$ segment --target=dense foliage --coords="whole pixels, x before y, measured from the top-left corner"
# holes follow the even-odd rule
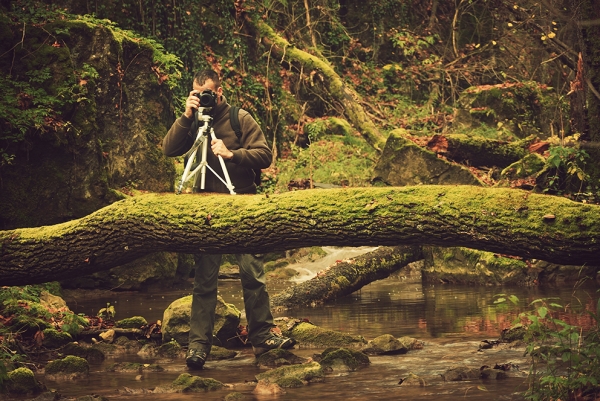
[[[399,127],[420,138],[454,131],[511,141],[522,135],[535,135],[550,143],[545,157],[547,170],[540,181],[546,193],[585,194],[591,199],[599,193],[600,89],[600,16],[593,0],[510,1],[506,0],[375,0],[338,2],[333,0],[215,0],[211,1],[177,0],[166,2],[151,0],[92,1],[88,0],[5,0],[0,3],[0,92],[0,184],[2,169],[12,164],[19,150],[25,153],[38,137],[50,137],[56,144],[67,144],[80,134],[71,124],[90,97],[88,82],[100,79],[96,70],[89,65],[56,72],[31,60],[40,58],[65,59],[64,38],[70,33],[59,24],[65,20],[104,26],[118,36],[142,42],[153,50],[157,78],[174,91],[175,114],[179,113],[195,72],[208,66],[221,73],[227,100],[250,111],[259,120],[278,157],[278,163],[265,173],[263,191],[313,187],[313,181],[332,185],[367,186],[377,156],[352,129],[333,135],[327,125],[332,117],[347,117],[340,101],[328,91],[328,77],[309,63],[274,56],[272,44],[260,37],[255,21],[264,21],[293,46],[328,62],[346,85],[355,89],[361,106],[384,135]],[[543,395],[558,387],[562,391],[553,398],[577,393],[576,383],[586,389],[595,384],[590,378],[597,377],[593,359],[573,359],[576,354],[564,348],[561,357],[578,375],[547,379],[534,389]],[[497,103],[494,109],[468,102],[469,112],[487,123],[467,128],[457,125],[456,112],[470,96],[483,93]],[[12,362],[16,357],[8,335],[2,336],[0,356]],[[3,308],[18,308],[40,295],[28,290],[22,293],[20,302],[3,304]],[[47,31],[47,42],[32,42],[30,31]],[[571,340],[573,328],[561,325],[560,340]],[[592,342],[584,350],[587,356],[597,352],[597,337],[588,337]],[[0,383],[6,376],[5,364],[0,362]],[[510,111],[511,118],[498,115],[498,110]],[[550,316],[538,307],[537,318]],[[37,48],[35,59],[28,48]],[[518,101],[532,107],[518,108]],[[531,329],[542,333],[542,325]]]
[[[444,132],[452,125],[453,110],[464,90],[472,87],[533,81],[552,89],[550,95],[564,102],[563,106],[557,107],[546,132],[538,132],[544,137],[555,136],[561,140],[555,145],[565,147],[563,140],[575,134],[586,140],[595,139],[595,116],[586,114],[599,101],[592,81],[588,91],[582,73],[591,74],[595,61],[591,56],[597,44],[590,38],[595,26],[583,24],[592,2],[583,0],[574,3],[557,0],[542,3],[493,0],[416,2],[403,0],[357,2],[313,1],[223,1],[201,2],[186,0],[163,2],[152,0],[126,0],[118,2],[16,0],[5,2],[12,27],[16,29],[23,24],[42,24],[76,15],[120,29],[151,42],[166,61],[157,61],[159,71],[174,87],[179,112],[194,72],[209,66],[222,74],[225,92],[231,102],[249,110],[261,123],[279,155],[289,155],[295,144],[308,142],[307,123],[329,116],[344,116],[344,111],[327,90],[327,82],[319,71],[294,61],[274,58],[268,43],[259,41],[252,20],[259,18],[267,22],[293,45],[330,62],[338,74],[363,97],[359,101],[383,132],[401,127],[427,135]],[[57,86],[42,92],[35,82],[45,81],[43,70],[20,76],[8,68],[0,83],[4,94],[1,121],[11,129],[1,138],[3,163],[11,163],[11,143],[27,141],[27,133],[68,130],[68,120],[51,113],[54,103],[86,101],[85,87],[79,83],[93,77],[93,71],[75,71]],[[571,155],[557,149],[565,168],[556,177],[566,174],[560,183],[556,179],[547,181],[553,191],[574,191],[570,180],[579,191],[596,191],[598,174],[590,165],[583,152]],[[172,79],[180,61],[181,80]],[[7,67],[10,50],[0,59]],[[492,127],[488,129],[500,131],[507,127]],[[339,185],[341,181],[327,180]]]

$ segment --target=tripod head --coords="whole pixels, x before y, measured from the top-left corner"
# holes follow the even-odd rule
[[[192,131],[197,131],[198,129],[202,129],[202,134],[207,136],[209,132],[212,125],[213,118],[212,113],[213,112],[212,107],[199,107],[194,113],[194,118],[195,122],[192,127]]]

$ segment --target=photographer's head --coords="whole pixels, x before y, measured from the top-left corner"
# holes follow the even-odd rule
[[[215,71],[211,70],[204,70],[195,74],[193,82],[193,90],[199,94],[207,90],[216,93],[216,104],[219,104],[222,100],[222,88],[220,84],[220,80],[218,75]]]

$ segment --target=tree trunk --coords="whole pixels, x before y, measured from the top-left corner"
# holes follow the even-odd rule
[[[374,281],[386,278],[392,273],[406,266],[412,262],[422,259],[421,246],[398,246],[396,247],[381,247],[373,251],[348,261],[343,261],[329,267],[314,278],[299,284],[295,285],[272,297],[271,302],[272,306],[292,307],[301,305],[305,306],[322,303],[351,294],[366,285]]]
[[[261,35],[263,41],[282,61],[287,58],[301,64],[306,68],[310,70],[319,70],[326,78],[329,91],[331,96],[335,98],[343,107],[347,118],[361,134],[365,137],[366,141],[380,153],[385,145],[385,139],[358,101],[360,97],[352,87],[345,83],[335,71],[328,61],[301,50],[292,45],[286,40],[275,33],[271,27],[260,19],[253,20],[247,17],[247,21],[251,23]]]
[[[460,246],[565,264],[597,264],[600,254],[600,206],[574,202],[565,198],[531,193],[515,189],[466,186],[422,186],[411,187],[355,188],[299,191],[267,196],[258,195],[146,194],[117,202],[83,218],[52,226],[0,231],[0,285],[19,285],[46,282],[107,269],[133,260],[145,254],[163,251],[190,253],[263,253],[311,246],[420,245]]]
[[[431,138],[427,144],[428,148],[435,152],[443,155],[456,162],[475,167],[490,167],[495,166],[503,168],[521,159],[529,154],[528,147],[533,141],[533,138],[526,139],[513,142],[509,142],[479,137],[472,137],[462,134],[436,135]]]

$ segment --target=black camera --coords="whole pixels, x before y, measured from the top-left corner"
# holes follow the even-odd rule
[[[195,96],[199,98],[200,103],[200,107],[209,108],[216,106],[217,102],[217,94],[211,90],[207,89],[200,93],[196,93]]]

